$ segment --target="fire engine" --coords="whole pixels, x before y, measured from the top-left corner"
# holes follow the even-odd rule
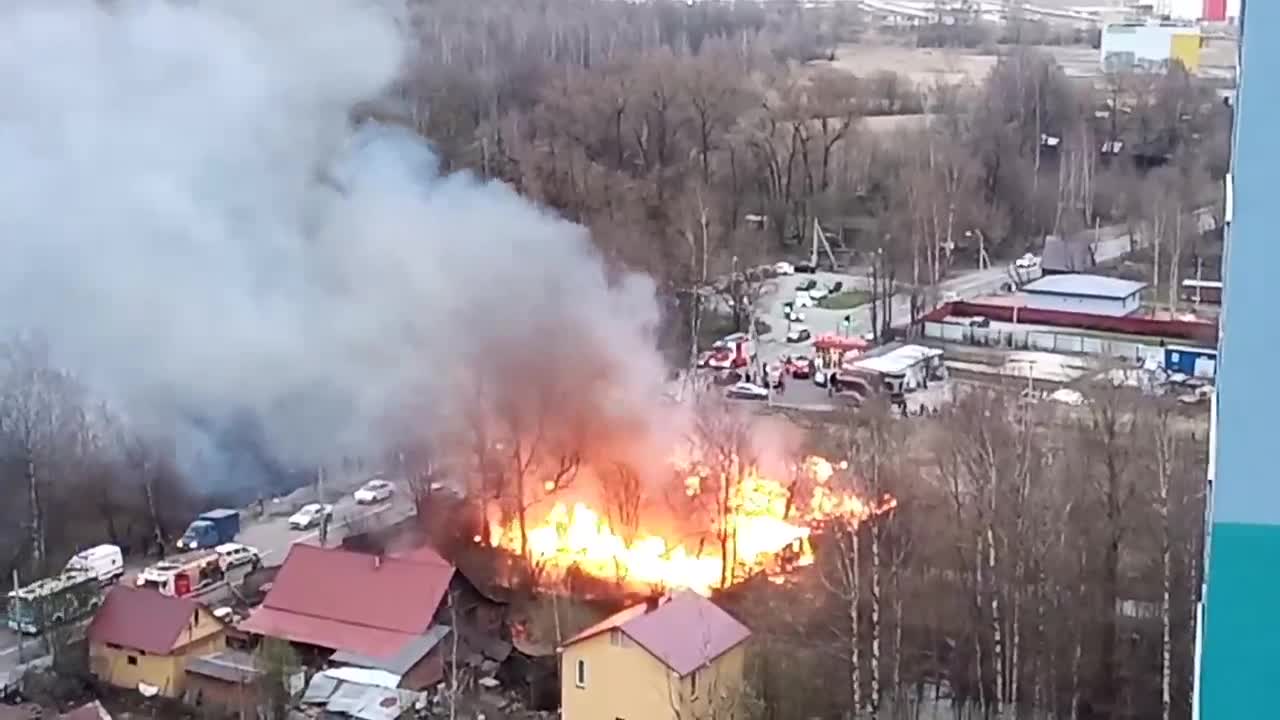
[[[154,589],[163,594],[178,597],[198,595],[217,586],[225,581],[225,573],[222,563],[221,555],[214,549],[183,554],[154,564],[139,573],[136,582],[138,586]]]

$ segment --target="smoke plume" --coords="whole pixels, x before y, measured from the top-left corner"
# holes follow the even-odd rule
[[[351,126],[351,106],[384,93],[403,64],[404,45],[394,13],[362,0],[226,0],[184,3],[140,0],[43,2],[19,0],[0,9],[0,161],[0,333],[35,330],[46,338],[56,358],[139,427],[176,435],[188,458],[201,457],[208,482],[243,485],[256,468],[274,462],[296,467],[379,450],[403,428],[387,421],[428,423],[465,409],[479,376],[489,397],[521,397],[536,385],[563,393],[564,408],[595,426],[641,431],[653,421],[661,366],[650,333],[658,318],[652,284],[645,276],[609,277],[583,229],[529,204],[507,187],[462,174],[442,176],[429,145],[405,130],[372,124]]]

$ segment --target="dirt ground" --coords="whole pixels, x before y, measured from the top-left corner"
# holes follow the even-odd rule
[[[993,55],[981,55],[971,51],[962,50],[927,48],[899,45],[843,44],[837,47],[834,60],[826,64],[833,68],[864,77],[886,70],[902,73],[916,83],[928,86],[940,81],[950,84],[981,80],[994,66],[997,58]]]

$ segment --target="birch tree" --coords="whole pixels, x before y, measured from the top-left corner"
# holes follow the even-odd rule
[[[1166,404],[1161,404],[1156,408],[1150,424],[1150,429],[1157,483],[1157,509],[1160,521],[1160,539],[1161,596],[1160,605],[1161,631],[1160,656],[1161,720],[1170,720],[1172,704],[1172,619],[1171,615],[1172,571],[1171,553],[1173,541],[1171,527],[1170,487],[1175,459],[1178,455],[1178,436],[1172,425],[1172,409]]]

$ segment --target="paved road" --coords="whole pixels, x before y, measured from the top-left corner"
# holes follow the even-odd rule
[[[789,325],[782,315],[782,304],[794,298],[796,285],[811,277],[828,285],[841,280],[847,288],[869,289],[867,277],[824,272],[813,275],[800,275],[777,278],[774,291],[761,299],[757,309],[762,319],[770,325],[771,332],[760,337],[759,357],[765,362],[773,361],[783,354],[813,354],[812,343],[789,344],[784,341]],[[984,270],[972,270],[943,281],[940,285],[940,295],[953,292],[965,299],[996,293],[1010,278],[1011,267],[1002,265]],[[829,310],[818,308],[804,309],[805,323],[815,335],[841,332],[840,322],[845,315],[851,316],[852,326],[843,332],[856,336],[871,331],[871,306],[867,304],[850,310]],[[1095,258],[1100,263],[1115,259],[1129,252],[1129,240],[1126,226],[1110,226],[1101,229],[1095,247]],[[897,293],[893,299],[892,315],[895,325],[910,318],[910,293]]]
[[[265,565],[272,566],[282,563],[293,543],[318,544],[319,530],[296,531],[289,529],[284,507],[276,511],[281,514],[260,519],[254,518],[252,509],[243,511],[243,526],[237,541],[257,548],[263,555]],[[345,535],[349,525],[361,528],[391,524],[413,513],[410,491],[397,483],[396,492],[391,501],[369,506],[356,505],[350,492],[344,491],[341,497],[334,501],[334,519],[328,533],[328,545],[336,545]],[[0,684],[4,683],[7,676],[23,661],[28,662],[44,654],[43,640],[39,638],[27,638],[20,646],[17,635],[7,629],[0,629]],[[126,583],[133,573],[145,566],[148,562],[131,560],[127,565]],[[354,487],[356,483],[344,483],[343,488],[348,484]]]

